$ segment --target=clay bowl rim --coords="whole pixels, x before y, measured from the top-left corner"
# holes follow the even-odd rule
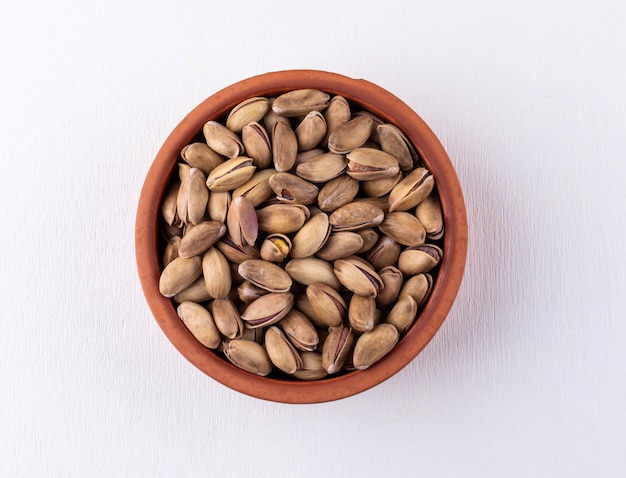
[[[424,121],[406,104],[390,92],[363,79],[355,79],[335,73],[313,70],[288,70],[267,73],[239,81],[217,92],[195,107],[172,131],[158,152],[147,174],[140,196],[137,210],[135,234],[136,261],[143,292],[156,321],[169,340],[181,354],[201,371],[227,387],[256,398],[283,403],[320,403],[346,398],[374,387],[397,373],[415,358],[436,334],[450,310],[460,287],[466,260],[468,235],[465,205],[459,181],[450,159],[439,140]],[[442,263],[430,297],[420,314],[419,319],[386,357],[366,370],[354,371],[316,381],[289,381],[278,378],[257,376],[239,369],[198,342],[179,319],[171,300],[160,295],[158,285],[160,273],[158,246],[158,223],[161,198],[183,147],[194,139],[207,121],[221,118],[233,107],[245,99],[254,96],[274,96],[296,88],[316,88],[334,95],[342,95],[352,103],[359,106],[402,129],[419,151],[425,165],[434,175],[443,209],[445,229]]]

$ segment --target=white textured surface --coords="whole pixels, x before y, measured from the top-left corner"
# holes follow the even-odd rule
[[[0,476],[345,476],[554,477],[623,476],[626,471],[626,201],[624,197],[626,117],[626,12],[623,1],[389,1],[245,2],[239,1],[85,2],[60,0],[56,2],[23,1],[5,5],[0,16],[0,141],[4,170],[0,178],[3,230],[0,240],[0,288],[4,293],[0,336]],[[343,401],[313,406],[288,406],[261,401],[233,392],[203,375],[174,350],[156,325],[143,298],[134,263],[134,214],[144,177],[165,136],[198,102],[226,85],[255,74],[289,68],[322,69],[368,79],[400,96],[428,122],[449,151],[465,192],[470,226],[470,245],[465,280],[453,309],[437,337],[406,369],[374,389]]]

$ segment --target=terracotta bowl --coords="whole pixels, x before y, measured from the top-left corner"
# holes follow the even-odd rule
[[[139,200],[136,221],[136,258],[140,280],[148,304],[159,326],[179,352],[204,373],[230,388],[254,397],[283,403],[317,403],[341,399],[364,391],[384,381],[405,367],[430,341],[443,323],[455,299],[463,276],[467,246],[467,223],[465,205],[458,178],[447,154],[440,142],[423,120],[403,102],[391,93],[370,82],[323,71],[291,70],[264,74],[244,80],[227,87],[208,98],[189,113],[167,138],[148,172]],[[158,231],[161,199],[178,160],[181,149],[197,137],[208,120],[222,119],[229,110],[246,98],[257,96],[271,97],[297,88],[316,88],[334,95],[342,95],[354,105],[368,111],[401,128],[416,147],[425,165],[435,177],[445,220],[444,254],[430,298],[419,315],[419,318],[387,356],[366,370],[354,371],[310,382],[258,376],[236,368],[220,355],[200,344],[187,329],[177,315],[172,301],[159,294],[160,259],[162,251]]]

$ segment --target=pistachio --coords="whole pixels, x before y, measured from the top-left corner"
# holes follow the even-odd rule
[[[359,254],[369,251],[377,242],[379,238],[379,236],[376,230],[372,228],[367,228],[354,231],[357,234],[363,239],[363,246],[356,252]]]
[[[213,246],[226,232],[226,228],[224,224],[216,221],[204,221],[190,228],[181,240],[178,251],[180,256],[187,258],[204,253],[209,248]]]
[[[246,245],[240,246],[235,243],[230,236],[226,235],[219,241],[215,245],[224,256],[230,261],[236,264],[238,264],[246,260],[253,259],[258,259],[260,256],[258,249],[254,246]]]
[[[297,203],[305,205],[309,205],[315,202],[317,198],[319,190],[315,185],[295,175],[284,172],[280,172],[271,176],[268,182],[270,187],[276,195],[279,200],[288,203]]]
[[[394,125],[390,124],[383,124],[376,127],[380,143],[382,150],[396,158],[402,171],[409,171],[414,167],[413,160],[412,148],[408,139],[400,129]]]
[[[258,222],[256,212],[251,201],[242,196],[237,196],[232,202],[228,211],[227,220],[227,224],[231,239],[240,246],[247,245],[254,246],[258,235]]]
[[[248,260],[241,263],[238,268],[239,274],[246,280],[257,286],[270,292],[286,292],[290,290],[292,283],[291,278],[287,272],[275,264],[271,262],[259,259]]]
[[[202,269],[208,293],[214,298],[224,298],[228,296],[231,289],[232,282],[232,278],[227,259],[224,256],[216,247],[210,247],[204,254],[202,258]]]
[[[235,133],[216,121],[208,121],[203,128],[203,133],[208,146],[215,152],[228,158],[234,158],[239,156],[243,153],[244,148],[239,138]]]
[[[401,335],[405,333],[415,321],[418,307],[417,301],[410,296],[406,296],[397,302],[388,314],[385,322],[394,326]]]
[[[164,269],[161,274],[159,282],[159,289],[161,294],[165,297],[172,297],[186,288],[194,282],[202,273],[202,259],[198,256],[188,258],[178,257],[168,264]]]
[[[221,341],[220,333],[216,326],[211,313],[204,307],[196,303],[187,301],[179,304],[177,308],[177,313],[179,317],[188,329],[201,344],[210,349],[216,349]]]
[[[379,270],[378,273],[384,285],[383,289],[379,293],[376,298],[377,305],[381,307],[387,307],[395,301],[399,294],[403,283],[404,278],[402,272],[397,268],[393,266],[388,266]]]
[[[317,257],[326,261],[333,261],[344,258],[357,253],[363,247],[363,240],[361,236],[354,232],[337,232],[330,235],[324,245],[316,254]]]
[[[236,188],[240,186],[250,179],[256,168],[253,163],[252,159],[244,156],[240,156],[228,160],[217,167],[210,173],[206,181],[207,187],[212,191],[228,191]]]
[[[394,187],[389,196],[389,212],[400,211],[406,211],[411,208],[416,206],[428,196],[432,190],[434,185],[434,179],[431,173],[424,168],[417,168],[410,173]]]
[[[322,330],[323,330],[327,327],[317,316],[306,293],[305,293],[295,295],[294,300],[294,310],[300,312],[306,316],[317,329],[318,335],[319,336]],[[317,348],[322,343],[321,339]]]
[[[371,264],[375,270],[379,270],[385,267],[396,264],[401,252],[401,248],[399,244],[391,238],[385,235],[380,237],[377,243],[369,252],[366,256],[366,258]]]
[[[405,245],[410,247],[420,245],[424,243],[426,236],[424,228],[417,218],[409,213],[403,212],[391,212],[386,214],[379,228],[382,232],[400,244]]]
[[[260,121],[265,115],[270,107],[269,99],[262,97],[252,97],[241,102],[231,110],[226,120],[226,127],[235,133],[239,133],[249,123]]]
[[[171,183],[168,187],[163,197],[161,205],[161,212],[166,224],[171,226],[180,223],[177,213],[177,202],[181,183],[179,180]]]
[[[165,250],[163,255],[162,264],[163,268],[166,266],[180,255],[178,251],[182,238],[178,236],[172,236],[168,241],[166,245]]]
[[[292,374],[302,367],[302,360],[294,347],[289,341],[283,332],[276,326],[270,326],[265,334],[265,344],[266,350],[270,359],[275,366],[282,371],[288,374]]]
[[[275,233],[288,234],[298,231],[304,224],[308,218],[310,213],[306,206],[295,204],[272,204],[256,211],[260,230],[270,233]]]
[[[314,351],[317,347],[319,340],[318,333],[311,321],[305,314],[293,308],[278,324],[281,328],[294,347],[302,351]]]
[[[380,125],[384,124],[384,121],[379,117],[370,112],[361,110],[362,111],[357,111],[354,115],[354,117],[365,116],[371,118],[373,122],[372,131],[370,137],[370,141],[367,142],[372,142],[376,144],[380,144],[380,140],[378,135],[377,128]]]
[[[233,302],[227,298],[218,298],[213,301],[211,305],[211,309],[216,326],[223,335],[230,339],[236,339],[242,336],[244,327],[239,313]]]
[[[319,192],[317,199],[320,209],[326,212],[331,212],[353,201],[359,190],[359,182],[346,174],[342,174],[326,183]]]
[[[368,203],[355,201],[340,207],[333,212],[330,216],[329,221],[332,226],[334,231],[352,231],[360,229],[372,227],[380,224],[384,218],[384,212],[379,208]]]
[[[372,118],[367,116],[357,116],[348,121],[336,126],[328,139],[328,147],[331,152],[342,154],[346,154],[353,150],[362,146],[369,138],[372,130],[373,124]]]
[[[253,328],[264,327],[277,323],[291,311],[294,301],[294,296],[289,292],[284,292],[280,293],[272,292],[261,297],[248,304],[241,316],[242,319],[247,322],[247,327]]]
[[[314,311],[317,318],[327,327],[336,326],[340,325],[347,316],[348,306],[339,293],[334,289],[323,283],[313,283],[307,287],[306,294]]]
[[[325,143],[328,143],[328,139],[333,132],[338,126],[347,122],[351,119],[351,111],[349,103],[344,97],[337,95],[331,99],[327,108],[324,113],[324,116],[326,120],[327,128],[327,132],[325,140]]]
[[[275,169],[280,172],[283,171],[288,171],[294,168],[298,147],[297,137],[289,124],[281,122],[275,124],[272,137],[272,149]]]
[[[251,122],[243,127],[242,132],[242,141],[248,156],[252,158],[256,166],[261,169],[267,168],[270,166],[272,158],[271,141],[267,132],[264,127],[257,122]]]
[[[326,122],[324,116],[318,111],[310,111],[304,118],[297,127],[295,131],[299,151],[305,151],[313,149],[323,140],[326,134],[327,128]]]
[[[426,238],[433,240],[439,240],[443,236],[444,230],[443,215],[440,202],[438,198],[435,194],[432,193],[418,204],[415,211],[415,215],[423,225],[426,232]]]
[[[296,170],[296,174],[300,177],[315,183],[323,183],[335,178],[343,173],[346,168],[346,161],[343,155],[332,153],[326,153],[316,156],[308,160],[297,165]]]
[[[283,122],[290,126],[290,122],[287,117],[281,116],[274,112],[271,107],[263,119],[263,123],[268,134],[271,137],[273,133],[274,127],[277,122]],[[270,98],[270,105],[272,105],[276,98]]]
[[[306,286],[319,282],[327,285],[330,287],[338,290],[341,285],[335,274],[331,265],[323,260],[309,257],[301,259],[293,259],[285,265],[285,270],[290,276],[294,280]]]
[[[328,105],[330,97],[327,93],[314,89],[298,89],[283,94],[276,98],[272,105],[272,110],[277,114],[281,116],[292,117],[302,116],[307,114],[312,111],[323,111]]]
[[[411,296],[416,302],[419,308],[428,300],[433,284],[432,277],[427,273],[421,273],[423,274],[418,274],[411,277],[403,284],[399,294],[398,299],[401,300],[407,296]]]
[[[326,151],[320,148],[316,148],[307,151],[303,151],[298,153],[296,156],[295,168],[300,164],[320,155],[324,154]]]
[[[378,198],[382,197],[390,193],[390,192],[398,183],[403,177],[402,171],[395,176],[375,180],[365,181],[361,182],[361,189],[368,197]]]
[[[291,250],[291,257],[296,258],[303,258],[311,256],[318,252],[323,246],[329,237],[331,229],[328,216],[324,213],[320,213],[310,218],[293,238],[293,246]]]
[[[347,154],[348,163],[347,168],[347,174],[356,179],[362,181],[368,181],[396,177],[400,170],[399,169],[398,161],[391,155],[383,151],[372,148],[359,148],[353,150]]]
[[[204,277],[200,276],[197,280],[183,290],[176,294],[175,294],[173,298],[175,302],[180,303],[188,301],[199,303],[205,302],[212,299],[206,288]]]
[[[391,324],[378,324],[372,331],[362,334],[356,342],[353,355],[353,364],[356,369],[363,370],[369,367],[390,352],[398,341],[399,337],[397,329]]]
[[[336,260],[334,266],[334,271],[336,276],[343,286],[356,294],[368,297],[375,297],[384,286],[381,279],[371,266],[367,266],[365,261],[356,260],[352,258]]]
[[[349,322],[352,328],[360,332],[366,332],[372,330],[375,324],[376,306],[376,300],[372,297],[364,297],[353,293],[348,310],[348,316]]]
[[[233,191],[232,195],[233,199],[240,196],[246,197],[256,208],[272,196],[273,192],[269,184],[269,179],[276,173],[276,169],[268,168],[269,169],[256,170],[250,179]]]
[[[293,376],[298,379],[308,381],[321,379],[328,375],[328,374],[322,365],[322,355],[318,352],[311,352],[308,351],[300,353],[302,361],[302,368],[293,373]]]
[[[354,336],[351,328],[340,325],[337,327],[332,327],[326,340],[325,340],[322,352],[322,365],[329,374],[333,374],[339,372],[342,368],[352,350],[354,343]]]
[[[264,347],[253,341],[240,339],[229,341],[224,347],[223,352],[227,359],[236,366],[246,371],[257,375],[264,376],[268,375],[272,370],[272,364]]]
[[[386,214],[389,210],[389,205],[388,196],[378,198],[366,197],[359,197],[355,198],[354,202],[357,202],[367,204],[371,206],[374,206],[380,209]]]
[[[421,244],[423,245],[408,248],[403,251],[398,260],[398,268],[407,275],[421,274],[423,272],[428,272],[438,265],[444,252],[438,247],[433,244]]]
[[[268,292],[267,290],[257,286],[253,284],[248,280],[244,280],[237,288],[237,293],[238,297],[244,304],[248,304],[260,297],[267,294]]]
[[[290,254],[292,243],[289,237],[283,234],[271,234],[266,237],[261,246],[260,253],[262,259],[270,262],[281,263]]]
[[[184,224],[192,223],[197,224],[203,220],[206,210],[209,192],[205,184],[205,178],[203,172],[195,168],[191,168],[181,163],[179,166],[179,175],[181,182],[177,198],[177,214]]]
[[[197,142],[187,145],[182,149],[180,154],[184,161],[192,167],[201,170],[206,176],[216,167],[224,161],[223,157],[218,154],[209,147],[206,143]]]
[[[227,215],[231,200],[231,193],[227,191],[220,192],[212,191],[209,196],[207,207],[209,217],[214,221],[226,223]]]

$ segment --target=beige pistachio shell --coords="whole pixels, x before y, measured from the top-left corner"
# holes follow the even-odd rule
[[[272,196],[273,192],[269,184],[269,179],[276,173],[276,169],[268,168],[269,169],[256,170],[250,179],[233,191],[232,194],[233,199],[240,196],[246,197],[256,208]]]
[[[264,376],[268,375],[272,370],[272,364],[264,347],[253,341],[247,340],[240,339],[229,341],[224,347],[223,352],[227,359],[236,366],[244,370],[257,375]]]
[[[242,185],[251,178],[256,169],[251,158],[243,156],[239,156],[226,161],[214,169],[207,178],[206,183],[207,187],[212,191],[229,191]]]
[[[398,341],[399,337],[397,329],[392,325],[383,323],[376,326],[372,331],[362,334],[357,340],[354,348],[353,359],[353,364],[356,369],[361,370],[368,368],[391,351]]]
[[[342,154],[348,153],[362,146],[369,139],[373,125],[372,117],[363,116],[357,116],[348,121],[336,126],[328,139],[328,147],[331,152]]]
[[[225,256],[215,247],[210,247],[204,254],[202,258],[202,269],[205,282],[208,293],[215,299],[228,297],[232,283],[232,278],[228,262]]]
[[[361,189],[366,196],[375,198],[379,198],[389,194],[394,187],[398,184],[403,177],[402,171],[395,176],[374,180],[360,182]]]
[[[327,143],[330,136],[338,126],[351,120],[351,109],[347,100],[343,96],[337,95],[331,99],[327,108],[324,113],[324,116],[326,120],[327,128],[327,134],[324,142]]]
[[[253,284],[249,280],[244,280],[237,288],[237,295],[240,301],[245,304],[249,304],[260,297],[269,293],[266,289],[261,288]]]
[[[388,236],[384,235],[379,238],[379,239],[376,245],[370,250],[366,256],[367,261],[372,265],[375,270],[383,269],[384,267],[391,266],[397,263],[399,257],[401,252],[401,245]]]
[[[303,313],[293,308],[278,324],[281,328],[294,347],[302,351],[314,351],[317,347],[319,340],[318,333],[310,319]]]
[[[202,272],[202,259],[198,256],[188,258],[178,257],[168,264],[164,269],[161,274],[159,282],[159,290],[164,297],[172,297],[189,286],[201,276]]]
[[[331,212],[342,206],[352,202],[358,193],[359,189],[359,182],[348,175],[343,174],[325,183],[319,193],[317,199],[319,208],[326,212]]]
[[[180,292],[175,294],[173,298],[175,302],[180,303],[188,301],[199,303],[205,302],[213,298],[208,294],[204,280],[205,279],[201,276],[189,286]]]
[[[325,341],[322,351],[322,365],[329,374],[334,374],[340,371],[351,353],[354,343],[354,336],[351,328],[340,325],[337,327],[332,327],[329,332],[328,336]]]
[[[310,214],[306,206],[295,204],[273,204],[257,210],[257,214],[259,229],[268,233],[274,233],[289,234],[298,231],[304,225]]]
[[[327,93],[314,89],[298,89],[282,94],[273,101],[272,105],[272,109],[277,115],[288,117],[294,117],[303,116],[312,111],[323,111],[328,105],[330,97]]]
[[[320,213],[313,216],[307,221],[293,239],[293,246],[290,254],[292,258],[303,258],[312,256],[318,252],[324,245],[328,239],[331,229],[328,216],[324,213]]]
[[[377,127],[385,122],[379,117],[368,111],[361,110],[354,113],[354,117],[365,116],[372,118],[373,124],[372,131],[370,136],[370,140],[367,142],[372,142],[377,145],[381,144],[378,136]]]
[[[354,330],[361,332],[366,332],[372,330],[375,324],[376,308],[376,300],[372,297],[365,297],[355,294],[353,294],[349,304],[348,313],[349,323]]]
[[[288,171],[294,168],[298,147],[297,137],[289,124],[281,122],[275,124],[272,137],[272,148],[274,167],[277,171]]]
[[[270,359],[275,366],[282,371],[288,374],[292,374],[302,367],[302,360],[299,354],[294,347],[289,341],[283,332],[276,326],[270,326],[265,334],[265,344],[266,350]]]
[[[223,125],[216,121],[209,121],[204,125],[203,130],[207,145],[214,151],[219,154],[228,158],[234,158],[243,154],[244,148],[238,136]]]
[[[257,286],[270,292],[286,292],[290,290],[292,283],[291,277],[282,268],[271,262],[259,259],[245,261],[238,265],[238,273],[246,280]]]
[[[291,259],[285,266],[285,270],[291,277],[295,281],[307,286],[317,282],[325,284],[338,291],[341,285],[335,274],[331,265],[327,262],[320,259],[310,257],[301,259]]]
[[[224,336],[230,339],[240,338],[242,336],[244,326],[240,316],[239,312],[233,302],[227,298],[220,298],[214,300],[211,304],[211,308],[216,327],[217,327]]]
[[[267,132],[263,126],[257,122],[251,122],[243,127],[242,132],[242,141],[247,155],[252,158],[256,166],[261,169],[268,168],[271,163],[272,159],[271,141]]]
[[[444,233],[444,228],[443,215],[440,201],[436,195],[431,193],[431,194],[418,204],[415,211],[415,214],[425,228],[427,238],[433,240],[440,240]]]
[[[270,103],[268,99],[263,97],[253,97],[245,100],[240,103],[231,110],[226,121],[226,127],[235,133],[239,133],[247,124],[260,121],[266,114],[270,107]]]
[[[411,326],[415,322],[417,315],[418,303],[410,296],[405,296],[404,298],[396,303],[387,316],[385,322],[394,326],[400,335],[404,334]]]
[[[355,198],[354,202],[369,204],[370,206],[374,206],[380,209],[386,214],[389,210],[389,196],[379,198],[363,197],[359,197]]]
[[[413,275],[430,271],[439,264],[443,255],[443,251],[438,246],[431,244],[423,244],[423,245],[407,248],[400,254],[398,262],[398,267],[405,275]]]
[[[307,317],[318,330],[318,336],[320,332],[320,329],[324,329],[326,327],[323,322],[319,320],[319,319],[314,311],[309,299],[305,292],[300,294],[296,294],[294,298],[294,309],[296,309]]]
[[[357,253],[363,247],[363,238],[358,234],[354,232],[337,232],[330,235],[324,245],[316,254],[317,257],[326,261],[333,261],[344,258]]]
[[[264,260],[276,263],[281,263],[286,259],[290,252],[292,247],[292,243],[290,238],[283,234],[269,234],[264,240],[261,245],[260,252],[261,258]]]
[[[260,257],[259,250],[254,246],[246,245],[240,246],[235,243],[230,236],[226,235],[221,240],[216,243],[215,247],[230,261],[236,264],[239,264],[246,260],[253,259],[257,259]]]
[[[189,229],[180,241],[178,252],[181,257],[189,258],[193,256],[203,254],[206,250],[214,245],[226,232],[226,227],[223,223],[214,221],[204,221]]]
[[[362,238],[363,242],[363,246],[356,252],[359,254],[369,251],[377,242],[379,238],[378,232],[373,228],[367,228],[354,231],[357,234]]]
[[[335,260],[334,267],[334,271],[336,276],[343,286],[356,294],[368,297],[375,297],[384,286],[381,279],[371,266],[366,265],[365,261],[358,260],[354,258]]]
[[[314,183],[323,183],[331,180],[337,177],[343,173],[347,167],[347,163],[344,155],[332,153],[326,153],[315,156],[308,160],[297,165],[296,172],[298,176]]]
[[[325,284],[319,283],[313,283],[307,287],[306,294],[314,311],[317,318],[327,327],[340,325],[347,316],[348,306],[339,293],[334,289]]]
[[[282,172],[272,175],[269,179],[268,184],[279,200],[288,203],[297,203],[305,205],[309,205],[315,202],[317,198],[319,190],[317,186],[293,174]]]
[[[391,155],[383,151],[377,149],[364,147],[353,150],[347,154],[348,163],[347,168],[347,174],[360,181],[367,181],[391,178],[395,178],[399,172],[399,168],[398,161]]]
[[[226,223],[227,214],[231,201],[231,193],[227,191],[218,192],[216,191],[212,191],[209,196],[208,201],[207,208],[210,219],[217,222]]]
[[[277,323],[291,311],[294,303],[294,296],[289,292],[276,293],[272,292],[261,297],[249,304],[241,315],[241,318],[247,323],[247,327],[253,328],[264,327]]]
[[[384,218],[384,212],[378,207],[366,202],[359,202],[355,201],[338,208],[329,216],[329,222],[333,227],[333,231],[352,231],[372,227],[381,224]]]
[[[269,136],[271,137],[273,133],[274,127],[277,122],[282,122],[290,125],[290,119],[284,116],[281,116],[274,112],[270,106],[270,110],[267,112],[262,121]],[[276,98],[269,98],[271,107]]]
[[[211,313],[205,307],[193,302],[186,301],[179,304],[177,308],[177,313],[179,317],[188,329],[201,344],[210,349],[216,349],[219,345],[221,341],[221,336],[219,331],[216,326]]]
[[[404,277],[401,271],[394,266],[388,266],[379,270],[378,273],[384,285],[383,289],[379,293],[376,298],[377,305],[380,307],[386,307],[392,304],[397,299],[404,281]]]
[[[386,214],[379,228],[383,233],[398,243],[404,245],[411,247],[420,245],[424,243],[426,238],[426,233],[423,226],[415,216],[406,212],[391,212]]]
[[[297,127],[295,131],[299,151],[306,151],[316,148],[324,138],[326,134],[327,128],[326,122],[324,116],[318,111],[310,111],[304,118]]]
[[[434,179],[431,173],[424,168],[416,168],[394,187],[389,196],[389,212],[400,211],[406,211],[416,206],[430,194],[434,186]]]
[[[400,291],[398,298],[400,300],[407,296],[411,296],[417,303],[419,308],[428,300],[433,284],[433,280],[429,273],[422,273],[411,277],[405,281]]]
[[[161,213],[164,220],[167,225],[180,225],[181,223],[177,213],[177,204],[179,191],[181,184],[179,180],[178,180],[171,183],[168,187],[164,195],[161,205]]]
[[[206,175],[207,175],[216,167],[224,161],[223,157],[218,154],[214,151],[205,143],[195,142],[184,147],[181,151],[181,156],[185,162],[191,166],[200,170]]]
[[[255,245],[258,234],[258,220],[254,206],[250,200],[243,196],[239,196],[233,199],[227,214],[227,223],[229,235],[234,242],[239,245]]]
[[[179,175],[181,182],[177,198],[177,215],[184,224],[192,223],[197,224],[202,221],[205,215],[209,193],[205,183],[205,178],[203,172],[196,168],[191,168],[184,164],[179,163]]]
[[[306,351],[300,353],[302,361],[302,368],[293,373],[294,377],[300,380],[308,381],[321,379],[328,375],[328,374],[322,365],[322,354],[319,352]]]
[[[381,125],[378,125],[376,129],[382,150],[388,153],[396,158],[402,171],[410,171],[413,167],[413,157],[409,140],[403,132],[397,127],[391,124],[385,124]]]

